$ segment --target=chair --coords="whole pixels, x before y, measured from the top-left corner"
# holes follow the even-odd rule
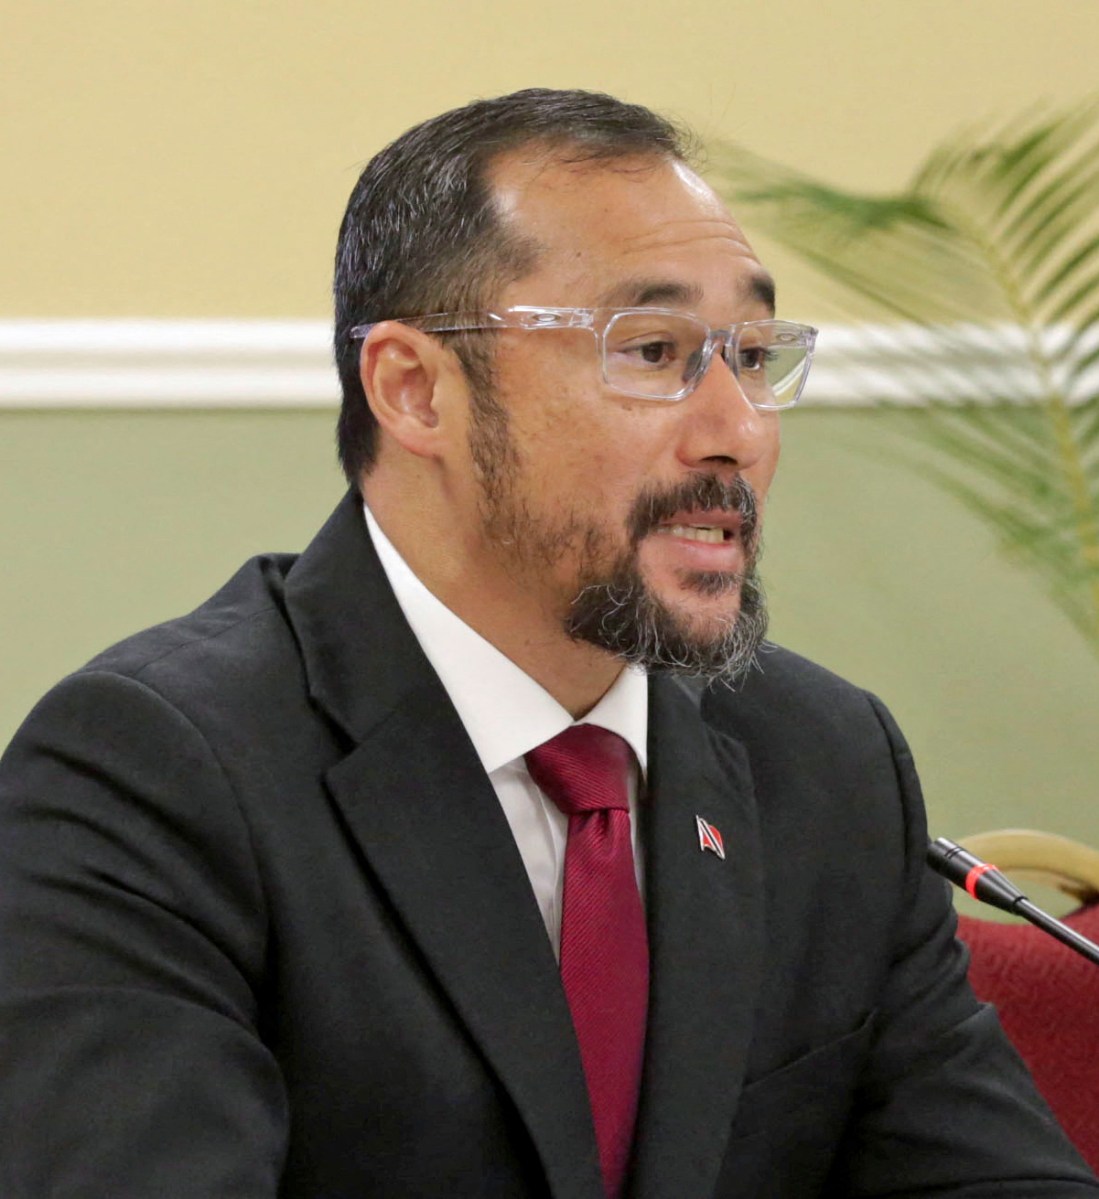
[[[1036,928],[960,916],[958,932],[972,953],[968,976],[978,997],[996,1006],[1005,1031],[1032,1072],[1037,1085],[1080,1153],[1098,1173],[1099,1167],[1099,968]],[[1054,886],[1081,904],[1064,922],[1089,939],[1099,943],[1099,851],[1054,834],[1011,829],[965,838],[965,847],[1016,880],[1030,879]]]

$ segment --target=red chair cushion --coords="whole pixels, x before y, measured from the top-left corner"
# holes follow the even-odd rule
[[[958,934],[971,950],[970,981],[978,997],[996,1005],[1004,1029],[1030,1069],[1039,1088],[1073,1142],[1092,1168],[1099,1172],[1099,1058],[1095,1052],[1099,1038],[1099,968],[1035,927],[960,917]],[[1066,917],[1065,922],[1091,941],[1099,941],[1099,907],[1097,903]]]

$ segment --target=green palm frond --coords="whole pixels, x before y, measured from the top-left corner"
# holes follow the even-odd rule
[[[835,298],[855,317],[892,321],[923,330],[909,365],[896,367],[897,381],[921,407],[906,407],[903,418],[920,469],[993,528],[1005,552],[1039,574],[1051,596],[1099,655],[1099,101],[1057,114],[1033,111],[999,127],[967,130],[933,152],[903,192],[883,196],[852,192],[815,180],[727,143],[710,146],[710,177],[737,214],[816,269]],[[866,386],[866,363],[853,353],[848,368],[853,384]],[[863,326],[868,350],[882,326]],[[890,389],[883,387],[880,402],[890,404]]]

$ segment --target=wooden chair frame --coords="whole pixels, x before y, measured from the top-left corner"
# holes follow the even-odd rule
[[[1035,830],[1014,828],[991,831],[966,837],[963,842],[966,848],[979,857],[994,864],[1007,874],[1020,876],[1055,888],[1082,904],[1095,903],[1099,898],[1099,850],[1060,835]]]

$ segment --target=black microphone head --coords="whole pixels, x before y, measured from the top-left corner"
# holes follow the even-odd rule
[[[985,863],[958,844],[946,838],[939,838],[928,845],[927,860],[930,867],[976,899],[1013,914],[1017,914],[1017,905],[1027,897],[992,864]]]
[[[939,837],[929,843],[927,853],[927,862],[937,873],[943,873],[946,863],[958,853],[962,851],[960,845],[944,837]]]

